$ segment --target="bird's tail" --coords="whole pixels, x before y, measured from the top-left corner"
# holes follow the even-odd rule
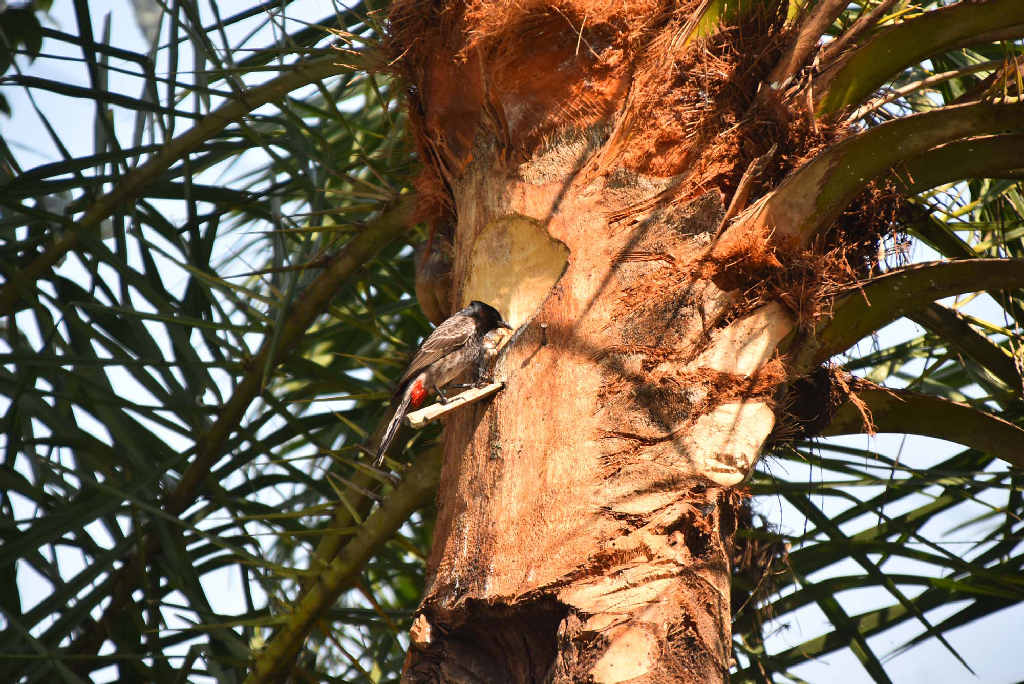
[[[402,399],[385,430],[376,453],[375,467],[379,467],[383,463],[384,455],[394,438],[408,410],[412,397],[412,393],[408,391],[403,393]]]

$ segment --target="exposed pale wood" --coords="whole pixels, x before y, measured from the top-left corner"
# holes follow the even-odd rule
[[[541,222],[527,216],[512,214],[487,223],[475,240],[462,295],[461,307],[476,299],[487,302],[503,313],[506,321],[516,328],[526,322],[537,310],[565,269],[569,252],[564,244],[552,237]]]
[[[408,425],[415,429],[420,429],[447,413],[473,403],[493,394],[504,388],[504,382],[496,382],[479,388],[472,388],[449,399],[447,404],[437,403],[407,414],[405,420]]]

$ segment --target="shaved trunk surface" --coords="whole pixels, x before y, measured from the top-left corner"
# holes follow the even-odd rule
[[[499,360],[497,374],[508,386],[493,400],[451,415],[445,425],[445,453],[430,582],[421,613],[436,636],[420,650],[414,650],[407,676],[414,681],[594,681],[612,684],[650,674],[654,681],[726,681],[730,658],[729,549],[738,497],[726,487],[740,480],[773,426],[773,413],[764,402],[749,400],[751,386],[769,392],[775,383],[762,381],[764,369],[787,326],[774,323],[785,314],[777,307],[716,328],[733,301],[714,284],[689,278],[724,212],[717,192],[670,212],[659,210],[616,224],[608,219],[657,196],[665,185],[638,177],[618,186],[605,177],[580,177],[580,170],[597,148],[571,138],[554,144],[541,163],[520,165],[512,175],[482,144],[455,191],[458,220],[455,282],[463,282],[472,246],[489,225],[515,214],[536,218],[569,250],[568,267],[539,308],[525,320]]]
[[[507,383],[504,391],[444,418],[444,460],[438,499],[439,511],[425,597],[415,623],[405,673],[408,682],[726,682],[731,662],[730,553],[743,496],[733,488],[746,478],[776,423],[775,400],[789,378],[775,349],[797,324],[788,307],[749,292],[750,274],[779,266],[762,236],[718,239],[728,201],[748,167],[761,169],[773,143],[790,152],[807,142],[811,123],[744,116],[780,52],[780,15],[759,15],[708,40],[697,39],[698,3],[556,3],[402,3],[392,16],[397,63],[413,86],[410,116],[425,167],[420,186],[428,217],[453,226],[453,307],[477,298],[496,306],[517,330],[497,360],[495,379]],[[780,177],[787,167],[780,161],[768,173]]]

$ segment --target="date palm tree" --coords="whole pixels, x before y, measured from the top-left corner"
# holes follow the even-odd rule
[[[941,3],[870,2],[455,2],[350,3],[321,18],[299,2],[269,2],[223,16],[216,4],[184,0],[99,11],[87,3],[12,5],[0,14],[4,106],[12,113],[0,145],[3,480],[0,558],[0,678],[4,681],[544,681],[797,681],[811,660],[845,649],[877,683],[892,677],[875,635],[901,634],[898,652],[927,641],[970,669],[979,663],[947,638],[1021,602],[1022,290],[1024,283],[1022,0]],[[400,433],[384,469],[366,454],[394,380],[429,326],[416,304],[413,245],[422,241],[450,255],[451,306],[478,299],[495,305],[516,330],[497,358],[498,393],[445,414],[443,427]],[[892,451],[836,435],[900,433],[962,445],[940,453],[919,437]],[[828,621],[821,634],[798,644],[772,637],[776,626],[817,617]],[[864,610],[851,598],[866,588],[878,607]],[[779,501],[785,515],[769,525],[760,514]]]

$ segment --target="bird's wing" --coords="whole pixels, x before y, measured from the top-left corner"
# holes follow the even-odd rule
[[[402,388],[406,381],[418,374],[431,364],[462,347],[476,333],[476,326],[474,321],[471,317],[462,315],[455,315],[446,320],[432,332],[424,342],[415,355],[399,381],[397,387]]]

